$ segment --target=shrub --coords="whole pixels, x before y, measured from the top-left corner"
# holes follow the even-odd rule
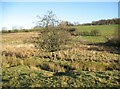
[[[74,36],[78,36],[78,33],[76,28],[67,28],[67,30],[70,34]]]
[[[61,46],[62,48],[62,45],[66,44],[69,39],[69,33],[64,30],[65,29],[59,28],[51,28],[47,29],[44,29],[46,30],[35,39],[36,47],[41,50],[49,52],[53,52],[59,50],[60,48]]]
[[[89,32],[87,31],[80,32],[79,35],[84,36],[100,36],[101,34],[99,30],[93,30]]]
[[[69,32],[73,32],[76,31],[76,28],[67,28],[68,33]]]
[[[91,36],[100,36],[101,35],[99,30],[92,30],[90,33]]]

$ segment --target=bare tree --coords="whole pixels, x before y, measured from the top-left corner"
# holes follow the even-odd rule
[[[37,21],[37,25],[40,26],[47,28],[50,26],[54,27],[55,26],[57,25],[59,21],[57,19],[56,15],[51,11],[47,11],[47,14],[42,17],[41,18],[38,14],[37,17],[39,20]]]

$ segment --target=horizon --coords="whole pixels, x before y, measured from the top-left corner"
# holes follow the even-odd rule
[[[42,17],[44,15],[45,15],[48,10],[53,11],[53,13],[57,16],[59,20],[68,21],[72,23],[77,22],[79,22],[81,24],[85,23],[89,23],[93,21],[97,21],[103,19],[109,19],[118,18],[118,2],[2,2],[0,5],[2,5],[2,17],[1,15],[3,24],[1,26],[1,30],[3,26],[10,30],[13,28],[11,27],[18,27],[20,26],[26,29],[27,27],[28,29],[33,27],[37,25],[32,22],[36,22],[34,21],[39,20],[35,17],[38,15]]]

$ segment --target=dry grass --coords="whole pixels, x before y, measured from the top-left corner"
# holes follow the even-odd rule
[[[31,41],[31,39],[30,38],[37,35],[39,33],[33,32],[28,32],[26,33],[22,32],[20,33],[11,33],[0,35],[2,38],[1,40],[0,38],[0,42],[2,42],[4,44],[14,44],[27,43]]]
[[[119,55],[117,54],[110,53],[107,51],[103,50],[102,46],[100,49],[98,46],[78,45],[80,46],[74,46],[73,48],[62,50],[55,52],[54,56],[55,56],[54,58],[59,61],[64,61],[71,62],[70,64],[66,64],[72,69],[77,70],[94,71],[104,71],[108,68],[109,68],[111,63],[114,61],[116,61]],[[2,52],[3,59],[2,66],[7,67],[21,65],[26,65],[30,67],[36,67],[40,65],[40,68],[45,70],[52,71],[58,71],[58,72],[62,71],[66,71],[68,69],[64,68],[64,63],[62,67],[58,64],[54,63],[49,62],[51,63],[45,62],[47,63],[42,62],[39,60],[34,60],[34,57],[38,57],[43,59],[47,59],[51,60],[52,58],[52,53],[48,52],[41,52],[36,49],[35,49],[34,45],[30,44],[21,44],[17,45],[7,45],[3,47]]]
[[[3,37],[2,42],[3,40],[3,46],[1,50],[2,54],[3,61],[2,64],[3,67],[8,67],[20,65],[26,65],[32,68],[33,69],[37,68],[39,65],[41,69],[44,69],[50,71],[56,71],[61,72],[68,70],[68,69],[64,67],[64,65],[68,66],[71,69],[77,70],[94,71],[103,71],[110,67],[110,66],[113,62],[113,61],[117,61],[119,54],[115,54],[116,50],[112,47],[92,45],[88,45],[78,44],[71,45],[71,44],[66,45],[66,49],[57,51],[54,54],[54,59],[56,59],[58,61],[67,61],[68,63],[67,65],[63,63],[64,64],[60,65],[55,63],[49,63],[47,62],[45,63],[38,60],[35,60],[34,57],[44,59],[46,60],[47,59],[51,60],[52,58],[52,53],[48,52],[39,51],[35,48],[33,44],[28,42],[27,40],[36,35],[38,34],[34,32],[30,32],[26,33],[16,33],[4,34]],[[25,41],[26,39],[26,43],[24,43]],[[13,42],[13,43],[10,42],[14,41]],[[114,65],[116,63],[112,64]],[[15,42],[18,41],[17,43]]]
[[[9,56],[13,56],[13,55],[17,57],[15,58],[24,58],[31,57],[35,56],[35,55],[37,51],[34,47],[34,45],[30,44],[21,44],[17,45],[9,45],[3,46],[2,53],[2,55]]]
[[[45,62],[41,64],[40,63],[39,67],[44,70],[47,70],[53,72],[65,72],[65,69],[61,66],[55,63],[51,62],[47,63],[49,62]]]

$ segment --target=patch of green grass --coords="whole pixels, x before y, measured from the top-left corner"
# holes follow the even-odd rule
[[[93,30],[99,30],[100,31],[102,36],[110,36],[114,34],[115,34],[115,30],[118,29],[118,25],[97,25],[93,26],[73,26],[79,30],[77,31],[83,32],[84,31],[88,31],[89,32]],[[72,28],[74,27],[72,26],[71,26]]]
[[[110,71],[102,72],[93,72],[83,71],[79,72],[79,74],[70,73],[66,72],[59,74],[61,73],[49,74],[52,72],[38,71],[34,71],[30,69],[26,66],[17,66],[19,67],[15,67],[7,69],[3,69],[3,78],[2,76],[3,82],[3,87],[9,87],[7,86],[16,87],[94,87],[92,88],[97,87],[95,88],[102,87],[119,87],[119,76],[118,78],[119,72],[117,71],[113,71],[115,72]],[[51,76],[46,76],[47,74]]]
[[[100,32],[100,36],[81,36],[79,35],[78,37],[72,38],[77,41],[81,40],[85,41],[83,40],[90,42],[91,43],[95,43],[106,42],[107,41],[106,37],[113,37],[115,35],[118,28],[118,25],[97,25],[93,26],[70,26],[70,28],[74,28],[72,27],[77,28],[77,32],[79,33],[80,32],[90,32],[94,30],[98,30]]]
[[[107,41],[108,40],[104,37],[98,36],[81,36],[81,39],[85,39],[88,43],[103,43]]]

